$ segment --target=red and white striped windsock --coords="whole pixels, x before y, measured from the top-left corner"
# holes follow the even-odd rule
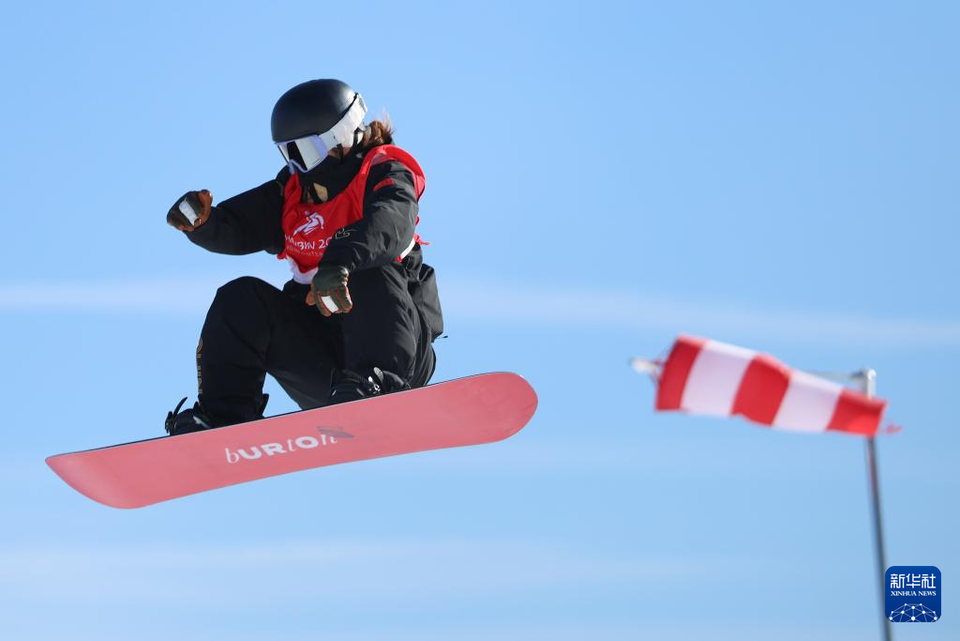
[[[777,428],[813,432],[833,430],[869,436],[877,434],[886,402],[808,373],[791,368],[769,355],[712,340],[681,335],[674,344],[661,372],[656,402],[656,410],[677,410],[695,414],[722,416],[740,415],[752,421]]]

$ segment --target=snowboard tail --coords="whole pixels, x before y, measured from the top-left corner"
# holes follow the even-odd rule
[[[500,441],[516,433],[530,421],[537,407],[537,394],[521,376],[511,373],[489,373],[445,382],[422,388],[195,433],[158,438],[48,457],[45,462],[68,484],[82,494],[105,505],[120,508],[135,508],[223,487],[307,469],[395,455]]]

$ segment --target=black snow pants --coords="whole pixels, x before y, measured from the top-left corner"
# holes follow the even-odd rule
[[[264,404],[263,383],[268,372],[303,410],[327,405],[332,375],[339,370],[349,370],[365,377],[376,367],[394,373],[414,388],[427,384],[436,366],[431,335],[407,288],[406,275],[399,265],[390,264],[352,273],[348,285],[354,305],[352,312],[325,317],[304,301],[308,288],[291,281],[282,291],[261,280],[244,276],[220,287],[205,319],[197,352],[199,397],[202,408],[220,426],[253,420],[261,416]]]

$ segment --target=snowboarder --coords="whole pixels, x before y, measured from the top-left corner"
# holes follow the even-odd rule
[[[220,287],[208,311],[197,350],[198,398],[192,409],[180,410],[186,398],[166,417],[165,430],[173,436],[262,418],[267,399],[261,388],[269,372],[303,410],[426,385],[436,368],[432,342],[442,333],[442,318],[433,268],[423,263],[420,239],[415,229],[418,218],[418,201],[425,184],[424,174],[413,156],[394,145],[390,121],[362,122],[367,111],[361,95],[339,80],[323,79],[298,84],[280,97],[272,112],[272,137],[287,164],[273,180],[214,205],[209,190],[189,191],[170,208],[166,220],[195,244],[214,252],[237,255],[265,251],[288,261],[294,277],[280,290],[254,277],[241,277]]]

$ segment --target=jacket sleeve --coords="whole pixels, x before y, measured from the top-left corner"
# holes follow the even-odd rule
[[[286,168],[275,179],[224,201],[213,207],[209,219],[194,231],[184,233],[191,242],[212,252],[235,255],[248,254],[263,250],[276,255],[283,249],[282,216]]]
[[[419,209],[413,175],[400,161],[388,161],[374,166],[368,175],[365,189],[362,219],[343,228],[336,233],[324,253],[322,263],[343,266],[352,272],[383,265],[395,260],[413,247],[415,227]]]

